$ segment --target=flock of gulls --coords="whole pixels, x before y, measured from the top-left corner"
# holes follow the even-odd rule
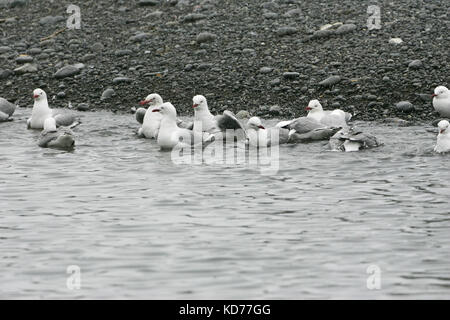
[[[200,94],[193,98],[194,119],[192,123],[178,119],[176,108],[169,102],[164,102],[160,95],[153,93],[140,102],[141,106],[136,112],[136,119],[141,125],[138,131],[138,136],[143,138],[154,139],[162,150],[171,150],[176,147],[200,144],[204,146],[215,141],[243,140],[247,146],[262,148],[283,144],[302,143],[316,141],[329,140],[330,149],[334,151],[342,151],[349,152],[376,147],[381,145],[380,141],[374,136],[360,131],[349,125],[352,115],[339,109],[325,111],[318,100],[311,100],[306,108],[307,116],[280,122],[271,128],[264,127],[260,118],[252,117],[244,124],[240,122],[232,112],[226,110],[222,115],[214,116],[209,110],[206,98]],[[80,124],[75,115],[58,112],[53,110],[49,107],[46,93],[41,89],[37,89],[33,91],[34,104],[31,116],[27,121],[28,129],[42,130],[38,140],[38,146],[46,148],[69,149],[74,148],[75,140],[72,129]],[[443,86],[438,86],[432,95],[434,108],[443,117],[450,118],[450,90]],[[439,131],[434,151],[440,153],[450,152],[450,124],[447,120],[443,120],[438,123]],[[10,122],[17,106],[0,97],[0,122]]]

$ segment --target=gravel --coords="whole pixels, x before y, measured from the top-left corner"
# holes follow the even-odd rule
[[[438,117],[427,97],[439,85],[450,86],[448,55],[450,43],[448,38],[449,20],[442,8],[448,8],[448,1],[405,0],[381,2],[381,29],[367,30],[367,7],[358,0],[301,1],[297,0],[252,1],[172,0],[168,1],[144,0],[115,1],[101,0],[76,3],[81,8],[82,30],[62,30],[68,17],[67,6],[74,1],[14,0],[1,7],[0,38],[0,96],[22,106],[32,106],[31,91],[42,85],[50,96],[57,96],[61,106],[72,102],[75,107],[84,102],[89,105],[89,110],[109,110],[127,112],[142,98],[153,92],[161,94],[164,100],[172,102],[180,115],[192,115],[191,100],[195,94],[205,94],[212,109],[218,112],[225,107],[236,113],[244,107],[250,116],[277,117],[287,119],[306,114],[302,107],[311,99],[319,99],[327,109],[336,106],[355,114],[356,120],[375,120],[407,117],[408,121],[434,120]],[[270,103],[279,105],[279,109],[271,111]]]

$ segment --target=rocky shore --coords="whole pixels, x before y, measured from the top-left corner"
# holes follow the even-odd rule
[[[376,120],[397,117],[411,121],[434,120],[439,117],[432,108],[430,94],[437,85],[450,85],[449,60],[449,33],[450,27],[448,1],[402,0],[388,1],[333,0],[309,1],[287,0],[264,1],[214,0],[90,0],[76,2],[72,0],[0,0],[0,96],[21,106],[32,106],[32,90],[39,87],[47,91],[53,107],[71,106],[83,110],[108,110],[129,112],[138,107],[138,102],[152,92],[157,92],[167,101],[172,101],[181,115],[192,115],[192,97],[197,94],[206,95],[212,112],[247,110],[252,116],[288,118],[305,114],[304,109],[310,99],[320,99],[325,108],[341,108],[354,114],[357,120]],[[378,5],[381,10],[381,29],[368,30],[367,21],[370,15],[367,11],[369,5]],[[81,29],[66,29],[66,21],[72,15],[66,11],[70,3],[80,7]]]

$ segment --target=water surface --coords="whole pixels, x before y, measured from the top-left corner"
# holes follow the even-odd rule
[[[38,133],[24,129],[31,109],[19,109],[14,122],[0,124],[0,298],[96,298],[207,299],[216,298],[255,299],[354,298],[358,299],[387,298],[450,298],[449,201],[449,157],[432,154],[436,134],[430,126],[401,127],[376,123],[358,123],[359,127],[378,136],[386,145],[377,149],[356,153],[328,152],[325,142],[280,147],[280,169],[276,175],[262,175],[259,169],[240,163],[236,165],[190,164],[176,165],[171,160],[170,153],[159,151],[154,141],[136,138],[135,131],[138,126],[132,115],[118,115],[106,112],[80,114],[83,122],[76,130],[78,147],[72,152],[42,149],[37,146]],[[81,290],[69,290],[66,285],[68,265],[81,267]],[[381,290],[369,290],[366,285],[367,267],[377,265],[381,271]]]

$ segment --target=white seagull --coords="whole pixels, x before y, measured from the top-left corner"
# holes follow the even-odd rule
[[[273,145],[282,144],[288,143],[289,137],[289,130],[284,128],[276,127],[271,128],[267,129],[263,126],[260,118],[256,116],[249,119],[247,123],[247,142],[250,146],[259,147],[269,147]]]
[[[162,116],[161,122],[157,139],[157,143],[162,150],[171,150],[177,146],[181,148],[187,146],[191,146],[197,143],[202,143],[208,141],[212,141],[212,136],[209,134],[198,133],[192,130],[181,128],[177,125],[177,113],[175,107],[169,102],[163,104],[158,108],[153,109],[152,112],[159,112]]]
[[[433,106],[436,111],[443,117],[447,117],[450,118],[450,90],[444,86],[439,86],[434,90],[434,94],[432,95],[433,99]]]
[[[147,96],[144,100],[140,102],[140,105],[149,105],[147,110],[143,108],[139,108],[136,113],[136,118],[138,122],[142,123],[142,126],[139,130],[138,135],[150,139],[156,139],[159,131],[162,115],[157,112],[153,112],[153,110],[157,109],[163,104],[163,100],[160,95],[154,93]],[[142,121],[139,120],[142,119]]]
[[[449,128],[450,124],[447,120],[443,120],[438,123],[439,133],[437,137],[437,143],[434,149],[434,151],[438,153],[442,153],[449,152],[450,150],[450,132]]]
[[[308,112],[307,117],[316,120],[321,123],[328,126],[336,127],[340,127],[344,128],[348,126],[347,123],[351,118],[352,116],[351,114],[338,109],[331,111],[324,111],[322,106],[318,100],[311,100],[306,108]]]
[[[74,115],[66,114],[62,114],[56,113],[51,109],[49,107],[46,93],[41,89],[35,89],[33,92],[34,104],[31,118],[27,120],[27,125],[29,129],[43,129],[45,120],[49,118],[53,117],[55,121],[57,126],[69,126],[73,124],[76,119]]]
[[[231,111],[224,111],[223,115],[217,116],[213,116],[209,110],[206,98],[202,95],[198,95],[193,97],[193,106],[195,114],[194,119],[194,123],[193,130],[199,132],[199,131],[206,132],[217,135],[219,133],[224,133],[228,130],[237,130],[232,134],[236,137],[241,138],[247,137],[246,136],[245,128],[243,126]]]

